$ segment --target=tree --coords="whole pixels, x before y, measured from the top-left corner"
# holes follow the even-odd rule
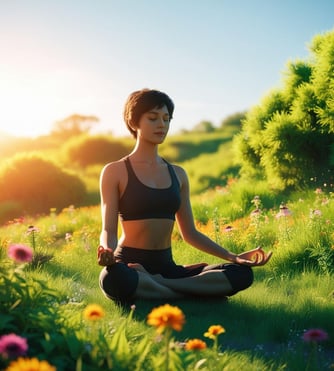
[[[207,133],[215,131],[215,128],[213,124],[209,121],[204,120],[198,123],[198,124],[194,126],[193,131],[199,132],[203,132]]]
[[[234,134],[240,131],[242,126],[242,122],[245,118],[246,114],[246,112],[237,112],[235,113],[230,115],[223,119],[220,126],[221,130],[228,131]]]
[[[89,132],[93,126],[99,122],[99,119],[95,116],[89,116],[74,114],[62,120],[56,122],[51,133],[53,135],[61,138],[62,139],[67,139],[71,137],[83,134]]]

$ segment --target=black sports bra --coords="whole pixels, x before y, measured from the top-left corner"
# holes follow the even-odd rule
[[[119,213],[120,219],[124,221],[157,218],[163,218],[175,220],[175,214],[179,208],[181,203],[180,190],[180,186],[174,170],[171,164],[164,160],[168,167],[172,182],[170,187],[166,188],[153,188],[145,185],[138,179],[133,169],[130,161],[128,157],[125,157],[125,163],[128,174],[128,180],[126,188],[119,202]]]

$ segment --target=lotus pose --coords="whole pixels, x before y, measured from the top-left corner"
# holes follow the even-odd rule
[[[156,90],[143,89],[132,93],[125,104],[124,119],[128,129],[135,139],[136,143],[131,153],[120,160],[107,164],[101,172],[100,185],[102,224],[98,254],[98,263],[103,267],[99,280],[101,289],[107,297],[118,302],[129,302],[137,298],[146,299],[174,299],[194,296],[199,297],[223,297],[230,296],[249,287],[253,281],[252,267],[264,265],[270,260],[271,252],[267,254],[260,248],[238,254],[228,251],[196,229],[190,202],[188,176],[182,167],[171,164],[158,155],[158,147],[165,139],[168,132],[174,109],[174,104],[170,97],[164,93]],[[213,265],[202,263],[190,265],[181,265],[176,263],[173,258],[171,243],[171,238],[175,220],[183,239],[187,244],[218,258],[218,263]],[[118,226],[120,222],[122,235],[118,238]]]

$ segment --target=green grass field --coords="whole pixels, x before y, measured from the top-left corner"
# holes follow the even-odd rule
[[[255,281],[252,287],[226,300],[210,299],[181,300],[168,303],[181,309],[186,320],[181,332],[173,331],[169,345],[173,345],[169,362],[170,370],[328,370],[334,365],[334,234],[333,223],[334,207],[331,193],[308,192],[286,201],[291,215],[278,217],[280,203],[261,184],[251,190],[236,181],[227,186],[193,196],[193,206],[198,228],[231,250],[238,252],[261,244],[267,251],[271,250],[275,253],[267,266],[255,269]],[[52,212],[46,216],[13,221],[0,229],[1,253],[1,311],[0,328],[1,334],[14,333],[28,339],[28,356],[46,360],[60,370],[90,370],[109,369],[122,370],[157,369],[164,367],[166,350],[164,341],[157,338],[155,329],[147,324],[147,316],[153,309],[167,303],[152,301],[136,301],[133,314],[130,308],[121,308],[104,297],[98,286],[99,267],[96,262],[96,250],[100,229],[99,206],[78,208],[68,208],[57,214]],[[207,256],[183,243],[175,229],[173,240],[175,258],[180,264],[200,261],[215,262],[216,258]],[[31,264],[16,265],[7,255],[7,247],[18,242],[34,248],[35,257]],[[96,321],[86,320],[82,314],[89,304],[98,304],[106,315]],[[203,336],[211,325],[222,325],[226,331],[218,337],[218,349],[214,348],[212,340]],[[179,344],[194,338],[206,341],[207,349],[186,352]],[[319,329],[328,335],[327,341],[303,341],[303,334],[309,329]],[[255,202],[261,202],[261,213],[250,214],[254,207],[254,197],[257,190],[260,194]],[[2,369],[9,364],[9,359],[1,358]],[[28,226],[36,226],[36,231],[28,233]]]

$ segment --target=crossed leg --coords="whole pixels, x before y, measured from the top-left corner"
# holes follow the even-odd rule
[[[184,296],[183,294],[175,291],[167,286],[160,283],[155,280],[156,276],[151,275],[147,272],[141,271],[138,270],[138,284],[135,292],[134,297],[140,299],[172,299],[183,298]]]
[[[173,279],[165,278],[159,274],[153,275],[149,274],[140,264],[129,264],[129,266],[137,270],[139,279],[137,288],[135,294],[136,298],[150,299],[159,298],[164,298],[168,299],[175,298],[180,298],[191,295],[202,296],[226,296],[231,294],[234,290],[225,273],[220,270],[211,270],[205,271],[195,276]]]

